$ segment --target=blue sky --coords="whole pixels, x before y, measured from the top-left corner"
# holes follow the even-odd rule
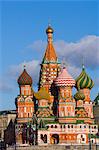
[[[38,79],[39,71],[39,65],[43,57],[46,46],[46,39],[47,39],[45,31],[50,22],[54,30],[54,38],[53,36],[55,48],[60,60],[65,59],[67,65],[70,72],[75,78],[81,71],[82,58],[83,56],[87,72],[95,82],[95,85],[91,93],[91,98],[94,99],[99,91],[99,57],[99,15],[98,17],[99,9],[99,5],[98,1],[92,0],[90,1],[31,1],[1,1],[1,6],[0,4],[1,10],[0,23],[1,29],[0,27],[1,32],[0,43],[0,83],[0,110],[11,109],[15,109],[15,103],[14,105],[15,98],[19,93],[19,91],[17,83],[17,79],[23,68],[23,62],[25,61],[27,68],[28,72],[30,73],[33,78],[33,86],[36,91]]]

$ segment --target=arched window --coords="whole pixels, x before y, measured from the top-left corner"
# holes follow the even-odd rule
[[[73,128],[73,125],[71,125],[71,128]]]
[[[41,136],[41,139],[43,139],[43,134],[39,135]]]
[[[47,143],[47,135],[45,134],[43,138],[44,143]]]
[[[46,142],[47,144],[47,135],[45,134],[46,135],[41,134],[41,138],[45,144]]]
[[[70,128],[70,125],[68,125],[68,128]]]

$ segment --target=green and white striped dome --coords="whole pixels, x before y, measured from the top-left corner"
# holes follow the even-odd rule
[[[94,86],[94,82],[92,80],[87,74],[85,70],[84,66],[83,66],[81,74],[77,77],[76,82],[76,88],[78,89],[82,89],[86,88],[90,89]]]

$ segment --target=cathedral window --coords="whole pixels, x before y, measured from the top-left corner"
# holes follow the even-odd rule
[[[84,128],[86,128],[86,125],[84,125]]]
[[[29,118],[29,114],[28,112],[28,116]]]
[[[26,87],[25,88],[26,95],[29,95],[29,89],[30,88]]]
[[[22,87],[21,90],[21,94],[24,95],[29,95],[29,87],[25,86],[26,87]]]
[[[57,125],[55,125],[55,128],[57,128]]]
[[[84,138],[82,138],[82,141],[84,141]]]
[[[71,128],[73,128],[73,125],[71,125]]]
[[[83,138],[83,135],[81,135],[81,138]]]
[[[24,87],[22,87],[21,90],[22,95],[24,95]]]
[[[70,125],[68,125],[68,128],[70,128]]]
[[[23,113],[21,111],[21,117],[23,117]]]
[[[41,139],[43,139],[43,134],[39,135],[41,136]]]
[[[43,138],[44,143],[47,143],[47,135],[45,134]]]
[[[51,125],[51,128],[53,128],[53,125]]]

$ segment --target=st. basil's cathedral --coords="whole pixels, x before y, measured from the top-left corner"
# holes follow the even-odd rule
[[[86,72],[84,65],[82,66],[82,70],[79,76],[75,79],[70,75],[66,67],[61,65],[61,64],[58,60],[53,44],[53,30],[51,26],[46,29],[47,39],[47,46],[41,65],[39,77],[38,92],[35,92],[32,87],[33,81],[31,77],[27,72],[25,67],[21,75],[18,77],[19,93],[15,101],[17,113],[16,123],[15,128],[16,140],[16,144],[27,144],[34,145],[63,144],[88,144],[89,140],[95,143],[99,142],[97,137],[98,131],[98,126],[95,121],[93,114],[93,108],[94,104],[90,98],[90,94],[91,90],[94,85],[94,83]],[[75,95],[72,94],[72,90],[74,87],[78,90]]]

